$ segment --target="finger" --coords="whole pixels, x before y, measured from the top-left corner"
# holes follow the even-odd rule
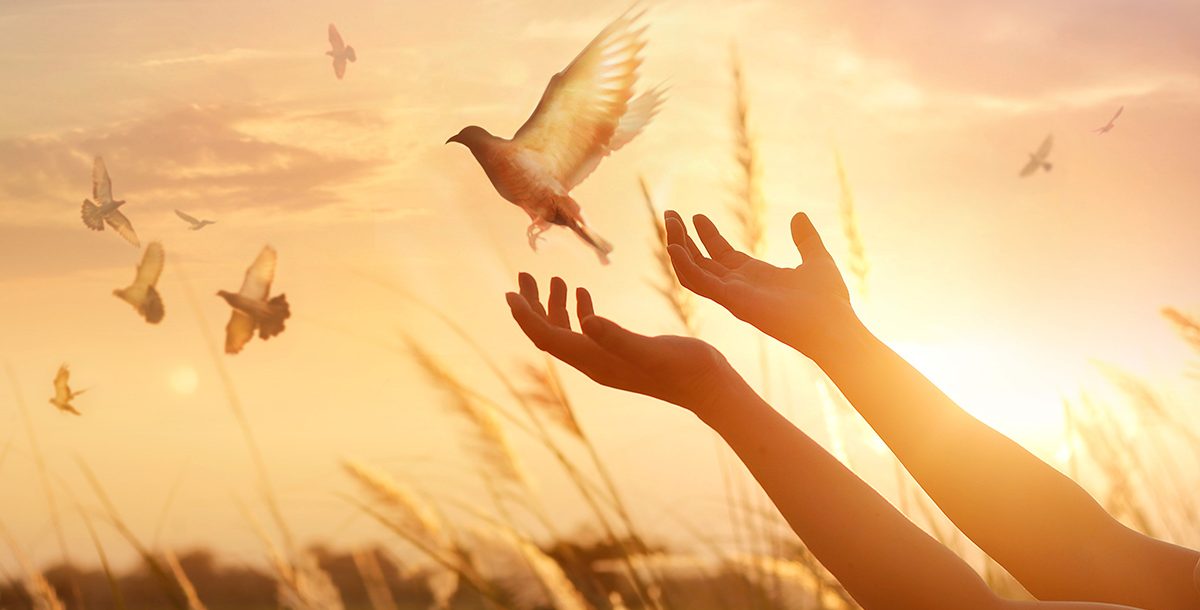
[[[581,321],[594,315],[594,308],[592,298],[588,290],[582,287],[576,289],[577,313],[577,318]]]
[[[823,243],[817,231],[808,216],[804,213],[798,213],[791,219],[791,231],[793,240],[801,256],[804,263],[820,260],[833,261],[832,257]]]
[[[548,312],[550,323],[556,326],[567,330],[571,329],[570,319],[566,308],[567,298],[567,287],[564,280],[559,277],[553,277],[550,284],[550,292],[548,300]]]
[[[723,304],[725,294],[725,286],[721,279],[697,265],[687,253],[685,249],[678,245],[670,245],[668,251],[671,261],[681,285],[696,293]]]
[[[564,345],[564,336],[570,336],[574,334],[551,325],[543,313],[534,310],[525,296],[509,292],[506,296],[512,316],[526,336],[540,349],[562,359],[567,351]]]
[[[540,302],[537,283],[533,276],[525,272],[521,272],[518,277],[518,281],[520,294],[529,304],[532,310],[537,312],[544,316],[546,312]]]
[[[582,321],[581,326],[585,335],[607,351],[631,363],[638,364],[646,361],[652,357],[653,352],[648,344],[651,338],[627,330],[612,321],[593,315]]]
[[[697,234],[711,258],[718,261],[727,266],[731,263],[739,263],[750,257],[732,247],[720,233],[716,226],[710,219],[703,215],[694,215],[693,221]]]
[[[668,217],[666,221],[666,228],[668,235],[668,246],[673,244],[682,246],[697,265],[721,278],[728,273],[729,269],[720,263],[706,257],[688,233],[686,227],[676,213],[673,217]]]
[[[602,350],[590,339],[580,334],[572,332],[550,325],[546,318],[533,310],[526,298],[516,293],[509,292],[506,296],[513,317],[521,329],[537,348],[548,353],[592,378],[603,383],[604,379],[612,377],[613,357]]]

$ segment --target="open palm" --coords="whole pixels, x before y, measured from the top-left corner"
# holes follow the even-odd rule
[[[740,379],[724,358],[715,348],[698,339],[670,335],[650,337],[631,332],[608,320],[595,315],[590,294],[583,287],[576,290],[577,312],[582,332],[573,331],[566,305],[567,289],[562,279],[552,278],[547,305],[544,309],[539,299],[537,283],[531,275],[523,273],[519,276],[519,292],[506,295],[514,319],[536,346],[575,368],[602,385],[650,396],[697,412],[717,399]]]
[[[710,256],[705,256],[689,235],[681,217],[676,212],[666,212],[666,223],[669,251],[674,268],[683,286],[722,305],[735,316],[813,358],[833,341],[841,324],[856,320],[850,303],[848,290],[832,258],[806,215],[798,213],[791,221],[792,237],[804,263],[792,268],[777,267],[734,249],[706,216],[698,215],[693,218],[696,232]]]

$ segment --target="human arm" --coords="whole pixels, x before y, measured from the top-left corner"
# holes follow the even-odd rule
[[[811,223],[802,213],[792,219],[792,235],[804,263],[794,268],[778,268],[733,249],[707,218],[698,215],[693,222],[709,256],[702,253],[677,214],[667,214],[668,249],[682,285],[725,306],[733,315],[802,352],[819,365],[956,525],[1040,599],[1088,599],[1158,609],[1200,609],[1191,574],[1200,554],[1135,532],[1116,521],[1077,484],[1017,444],[964,411],[908,363],[870,333],[853,312],[844,282]]]
[[[865,609],[939,609],[1014,610],[1021,609],[1096,610],[1113,607],[1093,604],[1029,605],[998,599],[972,569],[949,550],[919,529],[870,487],[757,396],[716,350],[698,339],[670,336],[648,337],[630,332],[594,314],[590,295],[582,288],[576,293],[582,332],[573,331],[566,311],[566,284],[556,278],[552,281],[547,309],[541,306],[535,281],[523,273],[520,279],[521,292],[506,295],[514,318],[533,343],[601,384],[661,399],[689,410],[717,432],[734,449],[798,535],[821,562]]]

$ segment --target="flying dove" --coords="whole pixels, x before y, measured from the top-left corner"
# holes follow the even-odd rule
[[[122,237],[134,246],[140,248],[140,243],[131,223],[118,209],[126,203],[124,200],[114,200],[112,196],[112,185],[104,161],[100,156],[96,156],[93,165],[93,197],[95,201],[85,199],[82,206],[81,214],[84,224],[89,228],[96,231],[102,231],[106,222],[111,227]]]
[[[325,54],[332,57],[332,63],[336,77],[340,80],[344,78],[347,62],[356,62],[356,53],[353,47],[346,45],[334,24],[330,23],[328,27],[328,38],[332,49]]]
[[[563,71],[553,76],[534,112],[510,140],[495,136],[478,126],[468,126],[447,140],[468,147],[501,197],[524,209],[532,221],[526,232],[530,247],[536,250],[538,237],[553,225],[567,226],[596,251],[602,263],[607,264],[612,246],[588,227],[582,215],[580,206],[568,193],[591,173],[605,156],[627,144],[642,131],[659,110],[666,91],[660,86],[633,98],[646,27],[637,25],[642,13],[625,14],[606,26]]]
[[[1096,129],[1092,132],[1102,135],[1109,132],[1115,127],[1115,123],[1117,119],[1123,112],[1124,108],[1122,105],[1116,112],[1106,125]]]
[[[63,412],[71,413],[75,415],[82,415],[71,403],[74,398],[87,390],[81,390],[74,393],[69,386],[69,370],[67,364],[61,364],[53,381],[55,395],[48,401]]]
[[[1052,170],[1053,165],[1047,161],[1053,146],[1053,134],[1047,135],[1037,150],[1029,155],[1029,159],[1027,163],[1020,172],[1020,177],[1027,177],[1032,175],[1040,169],[1043,169],[1048,172]]]
[[[196,231],[201,229],[209,225],[215,224],[216,221],[206,220],[201,220],[196,218],[177,209],[175,211],[177,216],[189,224],[189,230]]]
[[[217,292],[233,309],[231,317],[226,327],[226,338],[225,351],[229,354],[237,354],[253,336],[256,328],[264,341],[284,331],[284,322],[291,314],[285,295],[281,294],[269,299],[271,285],[275,272],[277,257],[276,250],[266,245],[247,271],[241,289],[237,294],[222,290]]]
[[[164,307],[160,295],[156,289],[156,285],[164,265],[164,251],[161,243],[156,241],[149,243],[137,268],[133,283],[126,288],[113,290],[113,295],[132,305],[150,324],[156,324],[162,320],[164,315]]]

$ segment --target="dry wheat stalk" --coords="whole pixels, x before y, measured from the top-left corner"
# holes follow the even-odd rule
[[[848,245],[850,257],[849,264],[851,275],[855,277],[859,295],[863,297],[867,295],[867,280],[870,268],[861,234],[853,193],[846,174],[842,158],[839,152],[835,148],[834,153],[837,173],[840,189],[839,208],[843,229]]]
[[[170,570],[183,593],[187,601],[188,610],[207,610],[205,606],[201,601],[197,593],[193,584],[180,564],[175,554],[172,551],[168,550],[163,553],[165,562]]]

